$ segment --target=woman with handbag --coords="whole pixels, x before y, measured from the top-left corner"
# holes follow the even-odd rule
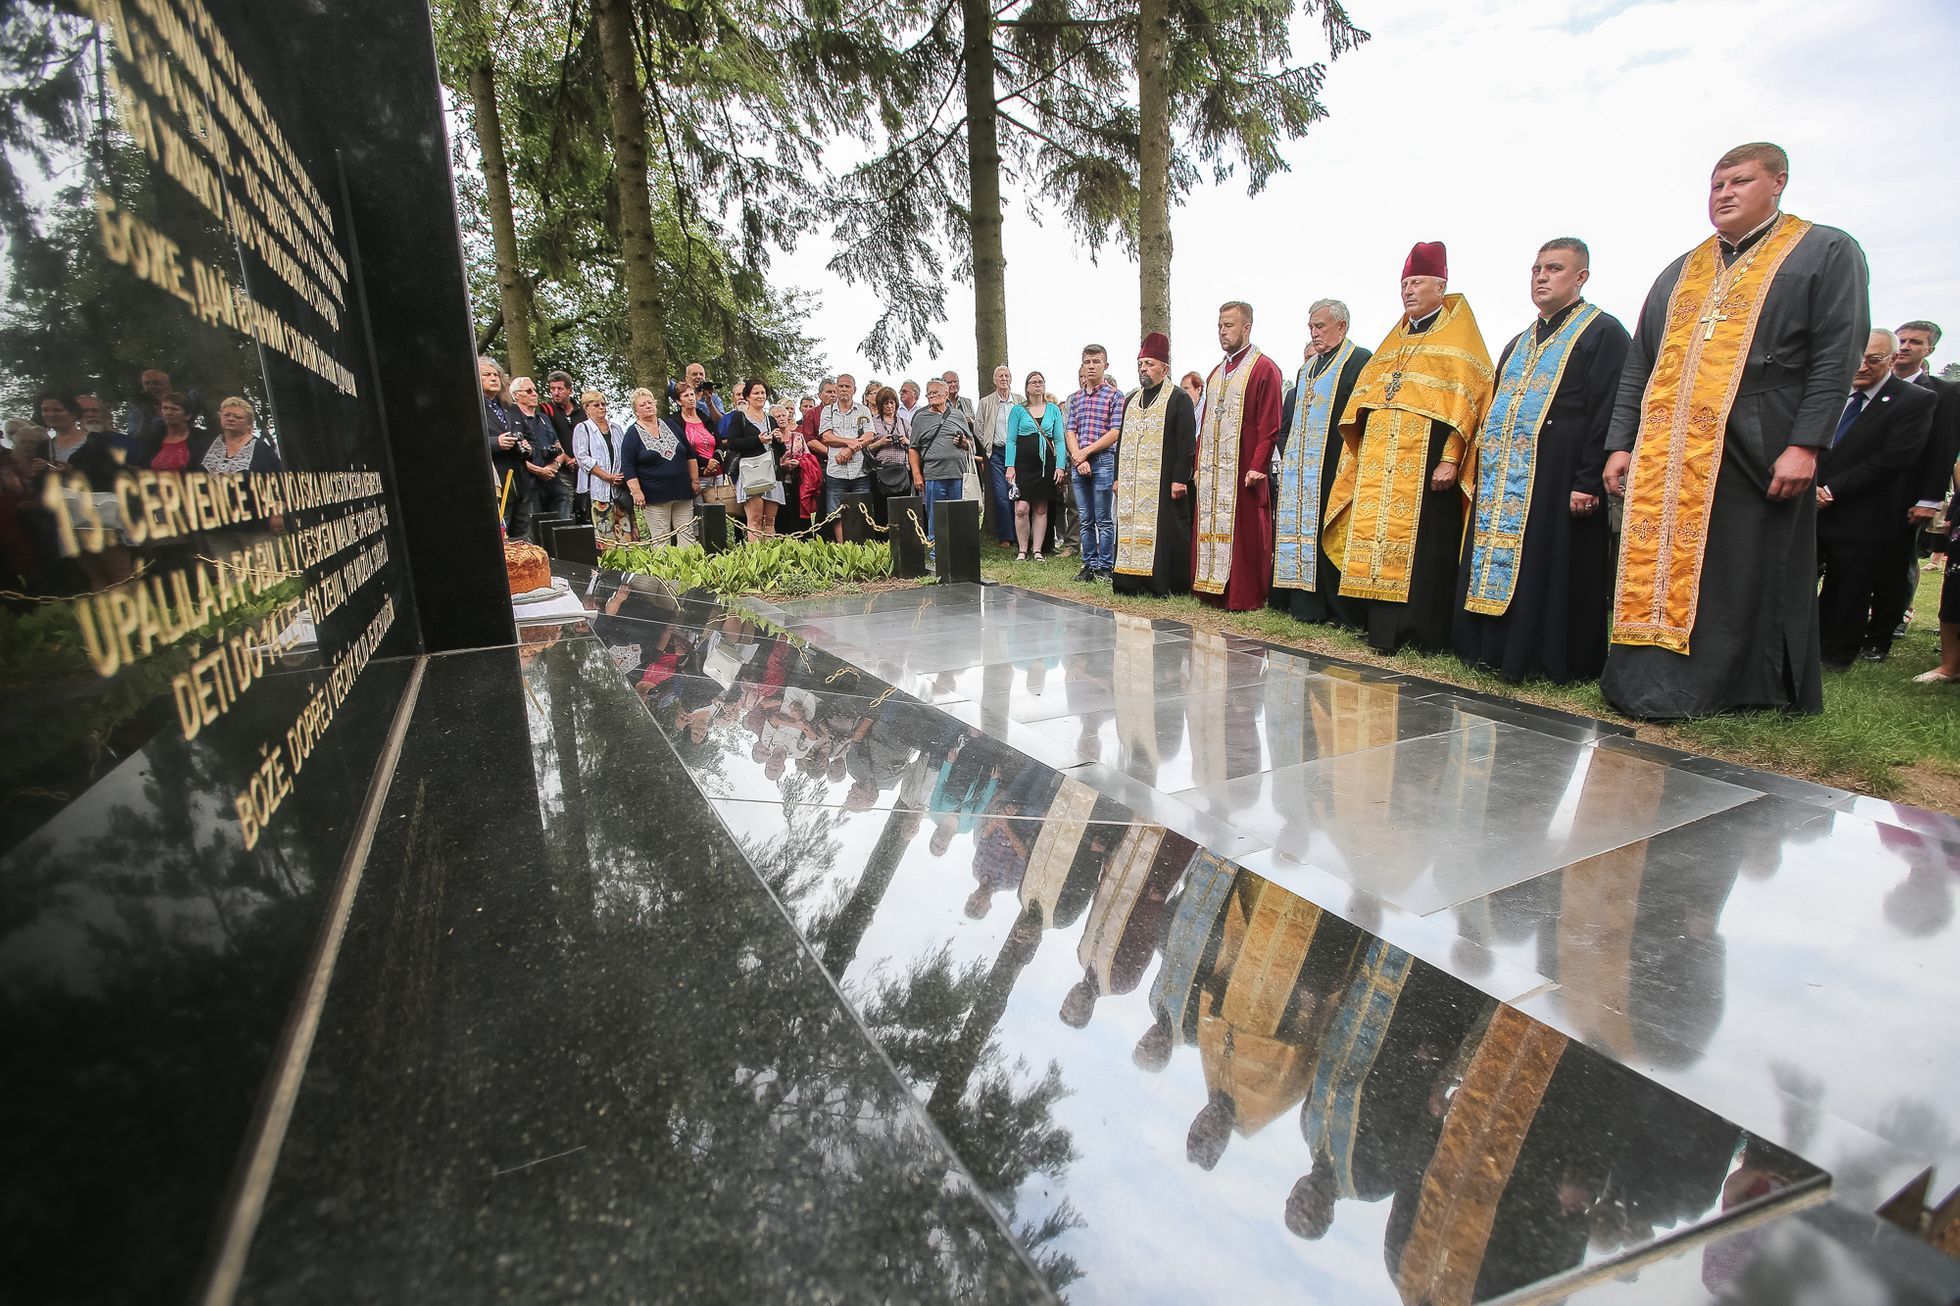
[[[784,491],[778,476],[777,460],[783,450],[782,437],[767,413],[768,386],[759,379],[748,379],[736,392],[738,407],[728,415],[723,443],[733,468],[736,501],[743,509],[748,538],[774,534],[777,510],[784,501]]]
[[[718,434],[703,421],[701,394],[689,382],[682,380],[676,385],[672,413],[666,420],[671,427],[677,423],[685,441],[693,451],[700,474],[694,504],[697,509],[706,504],[719,504],[726,508],[734,504],[734,492],[725,468]]]
[[[1062,409],[1046,395],[1044,374],[1031,371],[1025,381],[1025,402],[1015,405],[1009,416],[1005,461],[1010,496],[1014,501],[1016,535],[1019,548],[1016,560],[1026,560],[1031,555],[1037,561],[1042,558],[1041,546],[1046,536],[1050,506],[1065,475]]]
[[[571,448],[578,467],[577,494],[584,496],[589,504],[590,520],[603,547],[637,538],[634,514],[627,509],[628,496],[624,488],[626,478],[620,470],[621,436],[611,428],[606,398],[597,390],[588,390],[579,397],[585,417],[572,429]]]
[[[911,445],[910,423],[898,413],[898,392],[887,386],[876,389],[869,398],[873,413],[872,437],[865,447],[872,474],[872,494],[875,518],[880,527],[889,525],[887,504],[890,499],[922,493],[923,483]]]

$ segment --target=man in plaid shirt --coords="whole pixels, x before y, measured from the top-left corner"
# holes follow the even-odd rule
[[[1125,403],[1123,392],[1105,379],[1107,353],[1103,346],[1091,344],[1082,352],[1082,387],[1067,400],[1065,442],[1069,458],[1080,532],[1082,566],[1075,577],[1079,582],[1108,581],[1113,573],[1115,556],[1114,488],[1116,472],[1116,450]]]

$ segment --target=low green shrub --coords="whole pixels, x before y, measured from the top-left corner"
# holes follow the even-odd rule
[[[763,592],[795,595],[812,593],[840,584],[889,578],[893,569],[887,543],[837,543],[825,540],[782,538],[751,540],[724,552],[710,555],[699,545],[652,547],[631,544],[610,549],[601,556],[601,565],[626,572],[651,575],[685,590],[699,588],[723,595]]]

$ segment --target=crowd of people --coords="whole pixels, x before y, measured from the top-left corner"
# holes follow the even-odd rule
[[[1418,242],[1401,269],[1401,318],[1374,352],[1348,338],[1349,309],[1333,297],[1310,305],[1306,355],[1292,383],[1252,341],[1252,305],[1228,301],[1218,313],[1219,364],[1171,383],[1169,339],[1151,332],[1137,351],[1137,388],[1126,393],[1109,378],[1109,349],[1085,346],[1072,392],[999,365],[977,403],[961,396],[957,373],[893,388],[839,374],[793,410],[751,379],[726,409],[698,363],[668,387],[666,417],[643,389],[615,456],[601,395],[584,394],[585,422],[574,422],[568,377],[554,372],[545,405],[483,360],[494,460],[525,483],[505,507],[512,534],[551,496],[587,496],[596,523],[631,535],[617,508],[624,486],[657,539],[687,540],[694,504],[738,503],[753,534],[832,523],[851,495],[866,495],[881,526],[891,497],[976,498],[996,542],[1024,559],[1075,551],[1078,580],[1141,595],[1188,593],[1228,610],[1278,607],[1300,620],[1352,627],[1380,651],[1448,652],[1512,679],[1600,680],[1609,702],[1637,718],[1676,719],[1738,709],[1820,710],[1823,667],[1885,661],[1909,618],[1923,555],[1945,551],[1946,507],[1960,444],[1960,389],[1927,370],[1941,331],[1926,319],[1871,331],[1865,255],[1849,235],[1782,211],[1789,159],[1778,146],[1757,142],[1728,152],[1715,164],[1708,201],[1713,233],[1659,274],[1632,332],[1585,296],[1592,252],[1576,237],[1545,241],[1530,267],[1531,320],[1493,359],[1468,302],[1449,290],[1446,247]],[[1941,604],[1942,662],[1920,681],[1960,681],[1960,565]]]
[[[180,388],[165,369],[142,370],[136,391],[118,408],[93,391],[46,390],[35,399],[32,417],[15,417],[6,421],[4,458],[0,458],[0,561],[11,587],[28,594],[63,593],[117,582],[130,574],[132,559],[120,541],[84,554],[62,546],[58,521],[45,500],[48,475],[66,471],[87,479],[86,493],[72,479],[63,485],[64,496],[90,498],[85,510],[78,503],[69,512],[70,519],[96,521],[118,533],[120,508],[112,487],[120,471],[263,473],[282,470],[276,440],[262,429],[257,405],[240,395],[225,396],[212,410],[194,389]],[[283,524],[271,517],[254,525],[276,530]]]

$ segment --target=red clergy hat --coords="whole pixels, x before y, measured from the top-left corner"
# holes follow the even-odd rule
[[[1138,357],[1140,359],[1153,359],[1169,365],[1169,344],[1167,335],[1162,332],[1151,332],[1144,338]]]
[[[1445,280],[1448,278],[1446,249],[1442,242],[1416,242],[1406,260],[1402,273],[1403,278],[1414,276],[1430,276]]]

